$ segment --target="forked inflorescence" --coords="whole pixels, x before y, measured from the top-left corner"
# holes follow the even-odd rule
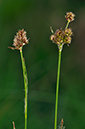
[[[51,26],[51,32],[53,33],[50,37],[50,40],[54,43],[58,45],[59,50],[62,50],[63,45],[65,44],[69,45],[71,42],[72,38],[71,37],[73,33],[71,28],[68,28],[69,23],[74,20],[74,16],[75,16],[72,12],[68,12],[65,17],[67,20],[68,21],[66,26],[64,30],[61,28],[56,30],[55,33],[54,32]]]

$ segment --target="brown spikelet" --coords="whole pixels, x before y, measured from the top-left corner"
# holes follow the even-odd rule
[[[15,47],[8,47],[13,50],[15,49],[19,49],[18,50],[25,45],[28,44],[28,40],[26,36],[26,30],[25,32],[23,28],[22,30],[20,30],[17,32],[15,38],[14,36],[13,45]]]
[[[74,14],[71,12],[67,12],[65,18],[70,22],[74,20],[75,14]]]
[[[61,29],[57,29],[53,35],[51,35],[50,40],[54,43],[58,45],[65,44],[70,44],[71,42],[71,37],[73,33],[71,29],[70,28],[63,30],[62,31],[62,27]]]

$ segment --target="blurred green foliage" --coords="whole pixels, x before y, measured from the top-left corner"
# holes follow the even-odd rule
[[[70,24],[70,26],[74,33],[72,43],[70,47],[64,46],[62,54],[61,70],[60,83],[59,96],[58,119],[58,125],[60,122],[61,118],[63,118],[66,129],[81,129],[85,127],[85,121],[84,123],[85,113],[85,70],[85,35],[84,37],[85,31],[85,1],[79,0],[61,0],[57,1],[45,0],[1,0],[0,3],[0,63],[0,129],[8,129],[6,128],[12,129],[12,121],[15,121],[16,129],[24,129],[24,91],[23,78],[19,51],[13,51],[7,48],[12,45],[14,36],[18,30],[24,28],[27,32],[27,37],[30,37],[30,41],[29,45],[25,46],[23,50],[24,56],[26,60],[27,70],[29,81],[28,109],[28,129],[53,129],[54,123],[54,116],[55,98],[56,78],[57,68],[58,54],[58,50],[57,46],[50,41],[49,38],[51,34],[50,29],[51,25],[55,31],[58,28],[64,28],[66,24],[65,16],[66,12],[71,11],[76,15],[75,21]]]

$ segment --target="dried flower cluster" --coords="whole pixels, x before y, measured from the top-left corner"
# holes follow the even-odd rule
[[[54,32],[51,26],[51,32],[53,33],[50,37],[50,40],[54,43],[58,45],[59,50],[62,50],[62,48],[64,44],[68,44],[68,46],[71,42],[72,38],[71,37],[73,33],[71,28],[68,28],[69,23],[74,20],[74,16],[76,16],[71,12],[70,12],[66,14],[65,18],[66,18],[68,22],[64,30],[62,30],[62,28],[56,30],[55,33]]]
[[[75,16],[76,15],[71,12],[67,12],[66,16],[65,17],[69,22],[73,21]]]
[[[19,49],[25,45],[28,44],[28,40],[26,36],[26,30],[25,32],[23,28],[22,30],[20,30],[17,32],[15,37],[13,41],[14,41],[13,46],[15,47],[10,47],[8,48],[15,49]]]
[[[63,29],[57,29],[55,33],[52,35],[51,34],[50,40],[52,40],[52,42],[58,45],[61,44],[70,44],[71,42],[72,31],[69,27],[69,29],[61,30]]]

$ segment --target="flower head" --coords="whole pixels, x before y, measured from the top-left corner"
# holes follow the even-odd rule
[[[20,30],[16,33],[16,37],[15,35],[13,42],[14,40],[13,45],[15,47],[10,47],[8,48],[15,49],[19,49],[25,45],[28,44],[28,40],[26,36],[26,30],[25,32],[23,28],[22,30]]]
[[[52,28],[53,27],[50,27],[52,34],[50,37],[50,39],[53,43],[57,44],[60,51],[62,51],[63,46],[64,44],[68,44],[68,46],[71,42],[72,37],[71,39],[71,37],[73,33],[71,28],[68,28],[69,23],[74,20],[75,15],[71,12],[67,12],[66,16],[65,17],[67,20],[68,21],[66,26],[64,30],[62,30],[62,28],[56,30],[54,34],[54,32]]]
[[[59,45],[59,44],[63,42],[63,33],[62,29],[59,30],[58,28],[52,36],[51,34],[50,40],[52,40],[52,42]]]
[[[70,22],[74,20],[75,14],[74,14],[71,12],[67,12],[65,18],[68,19],[66,20]]]
[[[61,30],[63,29],[57,29],[53,35],[51,35],[50,40],[52,40],[52,42],[58,45],[63,44],[70,44],[71,42],[72,31],[69,27],[69,29]]]

